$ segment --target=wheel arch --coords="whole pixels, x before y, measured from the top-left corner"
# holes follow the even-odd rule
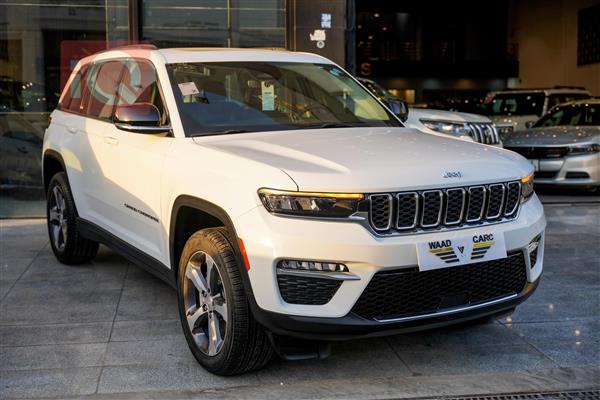
[[[56,173],[61,172],[67,173],[64,161],[61,154],[54,150],[49,149],[44,152],[42,163],[42,167],[43,181],[45,193],[48,191],[48,187],[51,179]],[[67,179],[68,182],[68,176]]]
[[[171,213],[169,232],[169,250],[170,262],[173,272],[176,283],[177,282],[179,266],[179,260],[186,242],[193,233],[201,229],[222,226],[226,228],[230,236],[229,240],[234,250],[237,263],[247,295],[254,301],[248,273],[245,267],[245,260],[239,244],[239,238],[237,235],[234,224],[226,211],[217,205],[203,199],[187,195],[181,195],[174,201]]]

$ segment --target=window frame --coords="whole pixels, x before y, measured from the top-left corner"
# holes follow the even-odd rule
[[[128,61],[134,61],[138,63],[144,63],[150,66],[153,70],[155,74],[158,91],[160,97],[164,108],[165,120],[164,124],[159,125],[162,127],[167,127],[171,126],[171,121],[169,112],[168,107],[166,102],[158,72],[154,63],[150,60],[142,58],[136,57],[126,57],[124,58],[120,58],[120,60],[125,60],[125,64],[126,66]],[[120,92],[121,85],[123,80],[124,74],[122,74],[119,80],[119,83],[117,89],[117,100],[112,113],[111,120],[114,124],[114,116],[118,102],[118,95]]]
[[[171,126],[170,114],[157,68],[151,60],[138,57],[119,57],[89,62],[81,66],[78,71],[79,71],[83,68],[87,68],[85,72],[84,80],[87,79],[87,75],[91,72],[97,74],[102,64],[111,61],[121,61],[125,62],[132,60],[149,64],[153,69],[156,75],[156,80],[159,90],[159,94],[163,103],[165,114],[165,125],[161,125],[161,127],[166,127]],[[69,109],[67,109],[60,101],[56,109],[63,112],[76,115],[115,125],[114,116],[116,108],[117,102],[113,105],[111,115],[109,120],[88,114],[87,111],[88,103],[88,99],[84,98],[84,93],[82,88],[80,108],[79,107],[80,113]],[[117,91],[117,95],[124,75],[122,72],[118,82]],[[83,105],[85,99],[85,112],[82,111],[82,103]],[[89,90],[86,97],[89,98]],[[96,83],[96,78],[94,81],[94,87]],[[65,86],[65,89],[70,86]]]

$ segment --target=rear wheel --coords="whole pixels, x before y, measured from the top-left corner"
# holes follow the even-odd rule
[[[82,237],[77,228],[77,217],[75,205],[65,173],[61,172],[53,176],[49,184],[47,196],[47,224],[50,242],[53,251],[57,259],[61,262],[67,264],[76,264],[85,263],[91,261],[97,254],[99,243]]]
[[[225,228],[209,228],[197,232],[190,237],[183,250],[179,267],[178,290],[178,300],[181,321],[186,339],[193,354],[199,363],[210,372],[220,375],[234,375],[261,368],[271,359],[273,351],[264,328],[255,321],[251,313],[241,279],[233,249]]]

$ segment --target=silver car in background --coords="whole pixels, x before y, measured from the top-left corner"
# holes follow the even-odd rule
[[[587,187],[596,191],[600,186],[600,99],[596,98],[570,102],[556,106],[547,114],[538,120],[531,128],[517,131],[505,138],[504,147],[522,155],[531,161],[535,168],[535,183],[541,184]]]

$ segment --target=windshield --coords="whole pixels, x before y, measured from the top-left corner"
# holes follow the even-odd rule
[[[600,104],[578,104],[580,105],[575,105],[560,107],[555,109],[540,119],[534,126],[535,127],[566,126],[600,126]]]
[[[212,62],[208,63],[185,63],[169,64],[167,68],[186,135],[191,136],[216,134],[309,128],[368,126],[375,127],[402,126],[395,116],[390,113],[370,94],[339,68],[332,65],[301,63],[269,62]]]
[[[541,115],[543,110],[544,98],[545,98],[544,93],[528,92],[521,93],[501,93],[497,94],[489,101],[484,104],[486,113],[488,115],[507,115],[511,116],[524,115]]]

